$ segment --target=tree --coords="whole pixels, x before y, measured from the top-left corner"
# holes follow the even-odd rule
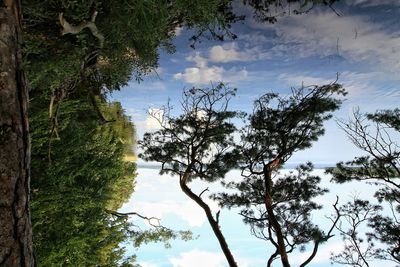
[[[364,238],[360,235],[360,229],[366,226],[369,220],[379,214],[381,210],[381,206],[372,204],[368,201],[357,199],[359,198],[354,198],[352,202],[348,202],[337,209],[338,214],[340,214],[340,220],[334,227],[339,231],[344,243],[344,248],[340,253],[331,253],[331,260],[336,263],[346,265],[357,266],[361,267],[365,266],[369,267],[369,261],[375,258],[377,251],[370,237]]]
[[[58,111],[59,122],[56,136],[49,132],[49,117],[46,103],[40,107],[40,101],[36,101],[31,113],[32,153],[32,173],[35,178],[32,182],[32,218],[36,259],[41,264],[47,266],[61,265],[88,266],[120,266],[123,260],[126,266],[132,266],[135,257],[127,258],[124,243],[131,239],[136,247],[149,242],[164,242],[167,246],[169,240],[179,237],[186,240],[192,238],[189,231],[175,231],[163,226],[154,218],[150,219],[151,228],[139,227],[128,219],[128,214],[146,218],[136,213],[123,214],[116,211],[130,198],[134,190],[134,182],[136,174],[136,164],[124,161],[124,156],[132,151],[131,147],[134,141],[134,126],[129,117],[125,115],[120,103],[102,103],[98,106],[108,123],[99,122],[96,112],[88,102],[78,96],[78,100],[68,99],[54,106]]]
[[[203,0],[194,2],[186,0],[162,1],[95,1],[87,0],[74,2],[63,0],[40,1],[34,0],[24,1],[23,9],[24,13],[25,55],[24,59],[32,89],[42,88],[48,96],[57,95],[60,86],[67,83],[73,85],[76,78],[81,79],[82,74],[89,76],[98,84],[110,90],[118,89],[125,84],[132,78],[141,79],[141,77],[157,67],[160,47],[169,52],[173,52],[174,48],[171,43],[177,27],[185,27],[194,30],[192,40],[194,44],[204,38],[223,40],[237,37],[231,30],[232,24],[240,20],[244,20],[244,16],[234,13],[232,7],[232,0]],[[244,1],[245,4],[251,6],[256,16],[263,14],[275,19],[280,14],[270,14],[270,10],[278,6],[285,10],[288,4],[286,0],[271,0],[267,1]],[[296,0],[289,3],[293,6],[300,11],[316,4],[327,4],[329,1],[313,0]],[[99,88],[84,88],[96,92]],[[62,26],[62,36],[59,30]],[[329,4],[336,1],[330,0]]]
[[[231,23],[237,20],[231,9],[231,1],[202,1],[194,3],[190,1],[135,1],[131,2],[111,1],[73,1],[57,0],[45,1],[27,0],[22,7],[25,18],[23,22],[25,37],[24,63],[32,88],[32,95],[45,95],[50,103],[48,110],[52,111],[53,104],[61,102],[69,95],[76,92],[77,86],[81,83],[93,85],[80,87],[90,98],[96,110],[95,98],[104,88],[115,89],[125,84],[133,75],[139,78],[157,65],[159,47],[163,46],[171,50],[170,40],[174,35],[176,26],[199,27],[199,33],[210,32],[212,37],[232,36],[229,29]],[[24,261],[27,266],[33,264],[29,215],[29,133],[26,113],[28,100],[20,48],[21,44],[21,6],[19,0],[7,0],[0,3],[2,27],[1,66],[1,138],[0,148],[5,156],[1,157],[1,188],[2,194],[1,201],[5,216],[1,223],[2,246],[6,252],[1,255],[0,262],[11,259],[16,262]],[[24,233],[13,233],[13,224],[19,225]],[[58,20],[63,28],[64,37],[60,38]],[[92,22],[91,27],[78,27],[82,23],[87,25],[87,20]],[[54,133],[57,126],[54,122],[50,129]],[[57,117],[51,117],[53,121],[57,122]],[[18,208],[18,213],[11,211]],[[15,239],[20,239],[18,245]],[[25,250],[23,254],[18,251]]]
[[[363,151],[366,155],[358,157],[350,161],[338,163],[336,167],[329,170],[328,173],[332,174],[335,182],[342,183],[353,181],[361,181],[370,182],[378,186],[375,196],[381,204],[380,209],[369,209],[371,214],[367,217],[368,225],[373,231],[367,233],[368,243],[373,245],[373,241],[377,241],[386,247],[382,249],[375,249],[372,255],[376,258],[390,260],[400,264],[400,224],[399,220],[400,210],[400,151],[398,143],[396,142],[400,129],[400,109],[394,109],[392,110],[384,110],[371,114],[363,114],[356,110],[353,119],[349,121],[340,121],[339,124],[346,133],[355,146]],[[355,209],[360,209],[360,202],[354,202],[352,208]],[[389,208],[389,212],[385,213],[381,211],[385,206]],[[364,206],[374,206],[367,201],[363,201]],[[361,255],[358,251],[354,251],[356,257]]]
[[[110,122],[105,124],[98,121],[95,111],[91,108],[90,104],[82,100],[69,100],[64,101],[58,115],[60,120],[56,137],[49,132],[49,119],[47,106],[41,107],[36,104],[31,111],[32,155],[32,174],[35,178],[32,182],[32,218],[36,259],[41,265],[50,266],[62,264],[72,264],[78,266],[117,266],[117,263],[124,259],[124,249],[120,244],[130,238],[130,225],[126,218],[117,218],[106,211],[120,208],[123,203],[128,200],[134,189],[135,164],[123,161],[126,146],[133,137],[125,135],[121,128],[125,128],[127,133],[134,133],[133,125],[124,114],[118,103],[102,106],[102,111]]]
[[[168,173],[176,175],[179,179],[180,187],[185,194],[204,210],[208,221],[230,266],[237,266],[237,265],[220,228],[219,221],[219,212],[214,215],[209,206],[203,199],[202,195],[207,189],[197,194],[188,186],[193,179],[200,179],[208,182],[212,182],[221,179],[236,163],[234,154],[230,151],[233,144],[233,139],[232,135],[236,128],[230,120],[238,114],[228,110],[228,104],[231,97],[235,94],[235,90],[228,89],[223,83],[209,89],[194,88],[184,91],[181,108],[183,113],[175,117],[171,113],[171,107],[167,106],[158,113],[152,116],[159,121],[161,129],[155,132],[145,134],[140,144],[144,151],[140,156],[143,160],[161,162],[160,174]]]
[[[309,147],[324,133],[323,122],[331,118],[332,112],[339,108],[341,101],[336,96],[344,95],[345,91],[339,84],[334,83],[327,85],[293,89],[291,95],[282,97],[274,93],[267,93],[255,101],[253,113],[248,116],[248,122],[241,132],[241,142],[237,149],[242,157],[239,163],[243,179],[238,182],[225,183],[226,188],[237,189],[239,193],[221,193],[214,196],[222,206],[230,207],[242,207],[241,214],[244,218],[244,222],[250,224],[255,235],[271,243],[276,251],[268,258],[267,266],[271,266],[276,257],[280,257],[283,266],[290,266],[288,254],[298,247],[303,248],[306,243],[313,242],[314,248],[307,260],[299,266],[305,266],[314,258],[318,250],[319,245],[330,238],[333,226],[325,233],[311,221],[311,212],[322,207],[312,200],[313,198],[328,191],[318,186],[321,177],[310,174],[313,168],[311,163],[299,166],[296,171],[285,175],[279,175],[278,170],[295,152]]]
[[[73,83],[75,78],[82,79],[81,75],[95,82],[92,87],[97,83],[102,89],[115,90],[126,84],[132,77],[141,80],[141,76],[156,68],[158,64],[159,48],[163,48],[170,53],[174,51],[171,41],[175,34],[176,27],[184,26],[197,29],[205,35],[209,30],[216,35],[228,35],[228,24],[234,19],[228,16],[230,8],[230,2],[217,0],[196,2],[184,0],[172,1],[94,1],[89,0],[73,2],[63,0],[41,1],[29,0],[24,3],[24,31],[26,40],[25,53],[25,63],[28,70],[28,74],[34,76],[30,79],[33,90],[44,89],[48,96],[56,92],[59,87],[67,82]],[[98,88],[83,88],[87,90],[92,90],[97,93]],[[91,29],[95,27],[95,35]],[[101,34],[101,41],[97,36]],[[59,31],[62,26],[62,35]],[[92,24],[90,28],[84,27]]]
[[[35,266],[32,247],[32,234],[29,205],[30,173],[30,145],[27,115],[28,97],[25,75],[22,69],[22,61],[21,46],[22,42],[20,0],[10,0],[0,2],[0,19],[1,23],[0,32],[1,39],[0,44],[0,135],[0,222],[0,266]]]
[[[154,117],[159,119],[161,129],[153,133],[146,133],[141,144],[144,150],[141,156],[144,160],[162,162],[160,173],[175,173],[179,178],[182,191],[203,208],[230,266],[237,266],[218,226],[219,211],[214,218],[210,209],[201,197],[205,190],[197,195],[186,185],[190,180],[196,178],[203,179],[210,182],[222,179],[228,170],[238,165],[242,167],[243,181],[224,183],[228,188],[240,190],[238,194],[223,193],[214,195],[214,199],[219,200],[221,205],[230,207],[237,206],[244,207],[242,211],[245,221],[275,246],[276,251],[267,262],[269,267],[278,255],[284,266],[290,266],[287,256],[295,248],[314,241],[314,249],[310,256],[301,266],[308,264],[316,254],[319,245],[331,237],[331,233],[337,220],[333,224],[326,234],[311,222],[310,212],[321,207],[311,199],[328,191],[317,186],[321,178],[311,175],[312,164],[300,165],[296,174],[292,173],[273,181],[276,170],[289,159],[294,152],[308,147],[324,133],[323,122],[331,117],[331,112],[337,109],[341,102],[335,95],[344,95],[345,91],[339,84],[333,83],[328,85],[294,90],[292,95],[285,98],[273,93],[266,94],[256,101],[253,114],[247,117],[249,123],[242,131],[241,144],[234,149],[232,134],[235,130],[234,125],[225,121],[239,114],[227,111],[229,97],[234,94],[221,84],[211,89],[201,89],[195,88],[185,91],[182,107],[183,114],[172,118],[169,106]],[[260,217],[256,217],[255,210],[263,206]]]

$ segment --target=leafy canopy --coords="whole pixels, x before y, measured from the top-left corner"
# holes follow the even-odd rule
[[[331,237],[332,227],[326,233],[312,222],[311,212],[322,207],[312,199],[327,192],[327,189],[318,186],[321,178],[312,174],[313,167],[311,163],[299,166],[297,170],[285,175],[279,174],[278,170],[295,152],[310,147],[324,132],[323,122],[332,117],[332,112],[340,107],[341,101],[337,96],[346,95],[345,90],[337,82],[323,86],[305,87],[292,90],[292,94],[281,96],[275,93],[267,93],[255,101],[253,113],[247,116],[247,125],[241,129],[241,143],[235,147],[241,157],[238,164],[242,171],[242,180],[223,183],[228,189],[232,189],[237,192],[231,193],[224,192],[213,196],[223,206],[230,207],[240,207],[244,222],[250,225],[254,235],[269,242],[277,250],[268,258],[267,266],[271,266],[273,261],[277,258],[281,258],[283,266],[290,266],[287,254],[292,252],[296,248],[305,249],[304,245],[310,242],[314,242],[314,250],[301,266],[308,264],[314,258],[320,243],[324,242]]]
[[[172,107],[168,106],[151,115],[159,122],[161,129],[152,133],[146,133],[140,143],[144,150],[140,157],[147,161],[154,161],[162,163],[161,173],[171,173],[181,175],[186,172],[190,173],[189,179],[199,178],[208,181],[214,181],[223,177],[228,170],[232,168],[235,163],[229,149],[233,146],[233,134],[236,128],[231,121],[237,114],[236,112],[227,110],[228,104],[231,97],[234,96],[236,90],[228,89],[224,84],[220,83],[214,88],[206,89],[194,88],[184,91],[184,99],[182,103],[182,114],[175,116],[172,115]]]

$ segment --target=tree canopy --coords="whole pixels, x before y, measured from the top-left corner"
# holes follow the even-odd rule
[[[372,204],[369,200],[358,200],[348,204],[351,209],[363,210],[366,215],[364,220],[372,231],[367,233],[367,239],[360,238],[356,239],[347,237],[350,243],[349,247],[354,251],[355,257],[359,257],[358,266],[368,266],[368,261],[375,258],[391,260],[400,264],[400,225],[398,219],[400,211],[400,152],[398,141],[400,126],[399,117],[400,113],[399,109],[377,111],[377,113],[363,114],[356,109],[352,120],[338,122],[351,141],[366,154],[349,161],[338,163],[336,167],[329,170],[335,182],[342,183],[353,181],[359,181],[370,182],[378,186],[375,196],[381,205]],[[354,263],[353,258],[347,257],[345,251],[335,256],[334,260],[350,264]],[[364,251],[357,249],[366,239],[368,250]],[[356,232],[360,227],[355,227]],[[377,240],[378,246],[374,245]],[[390,210],[385,212],[385,208]],[[384,244],[383,249],[380,245]]]
[[[233,194],[225,193],[214,195],[214,199],[218,200],[221,206],[234,207],[243,207],[242,214],[245,222],[250,224],[257,236],[269,241],[276,249],[266,264],[270,266],[275,258],[280,257],[284,266],[290,266],[287,255],[297,247],[313,241],[314,249],[310,256],[301,266],[308,264],[316,254],[319,244],[330,238],[335,224],[325,233],[311,222],[311,212],[322,207],[311,199],[328,191],[318,186],[320,178],[311,174],[312,164],[301,165],[296,172],[277,179],[274,174],[290,157],[294,152],[308,147],[324,133],[323,122],[332,117],[331,112],[339,108],[342,101],[335,96],[345,95],[345,90],[338,84],[332,84],[307,88],[293,89],[292,95],[283,98],[274,93],[267,93],[255,101],[254,112],[246,117],[247,124],[241,131],[241,142],[236,146],[232,134],[237,130],[230,120],[244,113],[228,111],[229,100],[234,94],[234,90],[228,89],[222,84],[210,89],[192,88],[183,92],[182,115],[172,116],[169,106],[153,116],[159,120],[161,129],[152,133],[146,133],[141,144],[144,152],[140,155],[144,160],[162,162],[160,173],[171,173],[178,176],[182,191],[203,209],[230,266],[237,266],[219,227],[219,212],[213,215],[210,208],[202,198],[203,192],[196,194],[187,186],[192,179],[201,179],[211,182],[223,179],[227,171],[235,167],[242,168],[242,180],[237,182],[224,183],[227,187],[239,191]]]
[[[285,175],[280,175],[278,171],[289,158],[297,151],[310,147],[324,132],[323,122],[332,117],[332,112],[339,108],[341,100],[336,97],[347,94],[342,86],[336,83],[326,85],[296,89],[288,96],[280,96],[275,93],[268,93],[255,100],[253,114],[248,115],[246,125],[241,131],[241,141],[236,148],[241,156],[238,165],[242,171],[242,180],[235,182],[223,183],[227,188],[238,189],[238,193],[222,193],[214,196],[222,206],[242,208],[241,214],[244,218],[244,222],[251,225],[253,233],[258,237],[271,243],[276,250],[268,259],[267,266],[271,266],[276,257],[280,257],[283,266],[290,266],[288,254],[298,247],[302,248],[306,243],[314,242],[314,248],[308,259],[301,266],[308,264],[315,256],[320,243],[324,242],[331,237],[332,228],[326,233],[311,221],[311,212],[322,207],[312,200],[317,196],[326,193],[327,189],[319,187],[320,177],[311,174],[313,167],[311,163],[300,165],[297,170]]]
[[[91,266],[117,266],[119,261],[124,258],[124,249],[119,245],[129,237],[129,225],[126,219],[116,219],[106,209],[116,210],[128,199],[133,191],[133,181],[135,174],[135,167],[133,163],[123,161],[124,151],[130,140],[124,138],[124,133],[117,130],[119,125],[111,123],[102,124],[98,121],[95,113],[88,103],[78,100],[63,101],[59,116],[61,122],[58,126],[57,137],[50,135],[48,125],[49,121],[47,108],[31,114],[32,152],[32,184],[32,217],[34,237],[34,246],[37,259],[39,263],[47,266],[58,265]],[[133,133],[133,126],[120,108],[116,113],[115,108],[119,104],[111,104],[104,108],[104,113],[118,121],[124,121],[127,132]]]
[[[235,157],[231,150],[233,143],[233,134],[236,128],[230,120],[236,116],[236,112],[228,110],[228,104],[231,97],[235,95],[235,90],[229,89],[222,83],[212,88],[192,88],[183,92],[183,96],[181,109],[182,113],[176,117],[171,114],[171,107],[167,106],[158,114],[152,114],[159,121],[161,129],[155,132],[145,134],[140,144],[144,151],[140,156],[143,160],[161,162],[160,174],[171,173],[179,177],[179,183],[183,192],[203,209],[224,254],[230,266],[238,266],[221,231],[219,224],[219,213],[213,214],[210,207],[202,198],[204,191],[199,194],[194,193],[188,184],[194,179],[201,179],[210,182],[220,179],[235,165]]]

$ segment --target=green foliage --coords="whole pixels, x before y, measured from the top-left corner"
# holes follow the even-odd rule
[[[311,212],[322,208],[312,199],[325,193],[327,189],[319,187],[320,177],[311,174],[313,168],[311,163],[299,166],[296,171],[285,175],[280,175],[277,171],[296,151],[306,149],[324,133],[323,123],[332,117],[332,112],[338,109],[341,103],[337,96],[346,95],[345,90],[338,84],[334,83],[327,85],[308,88],[293,89],[291,95],[282,97],[274,93],[267,93],[255,101],[253,113],[248,116],[248,123],[241,131],[241,142],[236,148],[241,157],[238,165],[242,170],[242,180],[238,182],[222,183],[229,189],[237,189],[238,193],[221,193],[213,196],[222,206],[242,208],[241,214],[244,218],[244,222],[250,225],[255,236],[267,241],[276,248],[276,252],[272,254],[268,261],[268,267],[280,255],[283,266],[290,266],[286,254],[297,248],[304,249],[304,245],[310,242],[314,243],[316,253],[319,244],[330,238],[332,229],[325,233],[316,225],[312,223]],[[311,261],[316,254],[312,252],[304,265]]]
[[[179,238],[184,241],[188,241],[194,239],[193,235],[191,231],[174,231],[168,228],[162,227],[155,227],[154,229],[135,231],[130,231],[130,233],[134,238],[134,246],[139,248],[142,244],[146,244],[150,243],[160,242],[164,243],[165,248],[171,248],[170,240],[175,240],[173,239]]]
[[[272,190],[272,197],[274,204],[274,210],[278,221],[282,226],[283,235],[287,238],[289,248],[292,249],[297,246],[300,246],[325,235],[312,221],[311,212],[323,208],[312,199],[327,192],[327,189],[319,187],[320,177],[311,174],[313,167],[311,163],[308,164],[299,166],[296,170],[284,175],[280,175],[274,182]],[[222,183],[227,188],[237,191],[239,193],[221,193],[214,196],[215,200],[219,201],[220,205],[230,208],[235,207],[242,207],[241,214],[245,223],[250,225],[253,234],[258,238],[269,241],[274,240],[271,234],[272,227],[264,208],[266,188],[263,175],[246,176],[239,182]]]
[[[123,143],[124,147],[124,155],[133,155],[134,153],[133,147],[136,142],[136,134],[134,124],[130,121],[130,117],[124,114],[124,110],[119,102],[113,102],[108,104],[104,103],[104,107],[101,110],[108,121],[113,122],[109,125],[111,125],[112,129],[119,137],[119,141]]]
[[[320,177],[311,174],[313,168],[311,163],[299,166],[297,170],[281,177],[272,175],[295,151],[307,148],[324,133],[323,122],[331,118],[332,112],[339,108],[341,101],[335,97],[347,94],[339,84],[332,84],[294,90],[291,96],[284,97],[272,93],[266,94],[256,101],[253,114],[247,117],[248,125],[242,129],[241,143],[235,146],[232,135],[236,130],[230,119],[244,114],[228,110],[229,99],[234,95],[234,91],[225,88],[223,83],[212,89],[201,89],[195,88],[185,91],[182,103],[182,114],[175,117],[171,116],[171,108],[167,107],[152,116],[160,121],[161,130],[151,133],[146,133],[141,144],[145,151],[140,156],[145,160],[162,162],[161,173],[170,173],[179,175],[181,188],[191,198],[204,209],[228,261],[231,266],[236,266],[218,226],[218,213],[215,220],[207,205],[201,199],[202,193],[195,195],[186,184],[189,180],[197,178],[212,182],[223,178],[227,171],[236,166],[242,167],[243,180],[238,182],[222,183],[229,189],[238,190],[238,193],[223,193],[212,196],[222,206],[243,208],[241,213],[245,222],[250,224],[255,235],[272,243],[277,251],[272,254],[268,262],[269,267],[277,256],[292,252],[298,246],[301,250],[308,242],[314,242],[316,253],[319,244],[330,238],[333,227],[326,233],[312,223],[311,212],[322,208],[312,199],[328,191],[319,187]],[[302,266],[308,263],[315,255],[314,251],[310,257]],[[278,250],[282,243],[283,252]]]
[[[125,115],[120,103],[99,103],[101,109],[108,122],[100,121],[96,113],[87,101],[77,99],[61,101],[58,116],[58,138],[49,133],[52,122],[48,117],[48,112],[45,105],[40,108],[41,101],[33,101],[33,112],[31,113],[32,151],[32,217],[36,254],[39,264],[45,266],[132,266],[134,259],[125,259],[125,249],[120,245],[131,239],[135,246],[151,242],[163,242],[168,248],[170,239],[180,238],[184,240],[192,239],[191,232],[185,231],[176,231],[158,225],[144,230],[131,223],[126,216],[116,212],[129,198],[133,192],[136,167],[134,163],[123,161],[125,154],[133,153],[132,146],[135,141],[135,132],[133,124],[129,121],[129,117]]]
[[[57,184],[58,186],[67,187],[72,184],[79,183],[85,184],[99,179],[99,172],[102,176],[101,183],[109,183],[112,179],[133,173],[127,170],[128,163],[122,161],[124,145],[122,140],[123,136],[118,136],[113,128],[112,123],[100,124],[96,119],[96,115],[88,104],[79,100],[68,101],[62,102],[58,119],[60,122],[58,126],[59,138],[54,140],[50,140],[49,129],[51,129],[50,121],[47,117],[47,109],[37,114],[32,114],[31,125],[32,123],[32,138],[34,141],[32,146],[33,154],[32,173],[35,174],[47,184]],[[55,179],[61,175],[65,178],[63,179]],[[43,175],[43,170],[46,170],[46,175]],[[93,187],[89,190],[96,190]]]
[[[291,96],[281,97],[274,93],[267,93],[254,102],[254,113],[249,116],[249,126],[243,129],[242,137],[245,147],[243,151],[246,161],[244,166],[252,170],[258,164],[262,166],[275,158],[279,158],[282,162],[286,162],[295,151],[301,150],[310,147],[315,140],[320,136],[324,134],[323,122],[332,117],[331,112],[339,108],[341,101],[333,97],[336,95],[345,95],[345,92],[341,85],[335,83],[318,87],[294,89]]]
[[[169,1],[95,1],[91,0],[79,1],[53,0],[49,1],[25,0],[23,4],[25,44],[24,49],[24,60],[32,89],[54,90],[71,77],[79,77],[82,73],[82,67],[94,66],[96,82],[112,90],[117,89],[124,85],[133,77],[140,79],[142,75],[157,67],[158,61],[159,48],[164,47],[170,52],[175,51],[170,42],[174,35],[176,27],[184,26],[198,28],[201,36],[206,30],[212,31],[212,36],[217,35],[223,36],[233,15],[230,11],[230,2],[216,0],[208,1],[189,1],[185,0]],[[98,30],[105,38],[104,45],[100,47],[99,42],[89,29],[85,29],[78,33],[61,35],[59,17],[62,12],[64,18],[72,25],[78,25],[90,20],[94,10],[98,12],[95,22]]]
[[[390,128],[392,128],[397,131],[400,131],[400,109],[396,108],[392,110],[380,110],[373,114],[366,114],[367,118],[372,121],[381,125],[385,125]]]
[[[235,117],[237,113],[226,109],[230,98],[235,94],[235,90],[228,89],[221,83],[214,88],[208,89],[193,88],[184,92],[184,99],[182,103],[182,114],[176,117],[170,116],[171,108],[167,107],[158,114],[153,114],[155,118],[159,117],[162,129],[152,133],[146,133],[140,143],[144,150],[140,157],[147,161],[155,161],[163,163],[161,173],[171,173],[182,175],[186,172],[190,173],[189,179],[199,178],[208,181],[214,181],[224,177],[225,173],[231,169],[235,164],[235,158],[230,149],[233,143],[233,138],[232,134],[236,129],[230,119]]]
[[[110,108],[104,107],[106,114],[117,117],[115,127],[112,123],[100,124],[96,115],[88,103],[81,100],[70,100],[60,103],[62,107],[58,115],[61,122],[58,126],[59,139],[49,135],[50,122],[47,109],[40,109],[40,101],[34,101],[31,116],[32,150],[32,217],[36,254],[39,264],[45,266],[119,266],[119,262],[124,258],[124,249],[119,245],[130,236],[128,229],[129,225],[126,219],[115,218],[106,212],[106,208],[118,209],[129,197],[133,191],[133,179],[135,175],[135,164],[123,161],[125,142],[131,142],[133,137],[129,140],[125,140],[126,135],[134,133],[133,128],[126,132],[121,132],[125,128],[133,127],[121,110],[119,104],[110,104]],[[122,113],[117,115],[116,110]]]

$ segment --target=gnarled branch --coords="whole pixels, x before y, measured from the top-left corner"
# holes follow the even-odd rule
[[[84,28],[88,28],[92,33],[99,41],[100,45],[100,48],[102,48],[104,44],[104,38],[103,34],[101,34],[96,25],[95,22],[96,17],[98,13],[97,11],[94,11],[91,17],[91,21],[84,21],[82,22],[78,25],[73,25],[69,23],[68,22],[64,17],[63,13],[59,13],[59,20],[62,27],[62,32],[61,30],[62,35],[69,34],[73,34],[75,35],[81,32]]]

